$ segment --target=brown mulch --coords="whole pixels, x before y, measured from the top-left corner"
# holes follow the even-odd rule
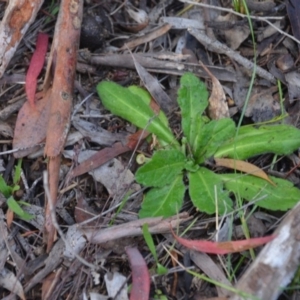
[[[129,134],[134,134],[137,129],[120,118],[113,115],[102,106],[96,91],[96,85],[103,80],[110,80],[125,86],[143,84],[136,70],[132,54],[143,67],[156,78],[174,104],[180,76],[188,71],[198,75],[211,89],[211,78],[199,62],[200,60],[220,82],[225,92],[230,115],[235,121],[239,121],[250,84],[253,66],[253,44],[247,18],[227,13],[232,1],[205,1],[214,7],[190,5],[176,0],[127,1],[86,1],[84,5],[80,44],[77,57],[71,125],[61,161],[56,213],[51,215],[58,230],[53,248],[47,253],[44,231],[46,186],[42,173],[47,169],[48,160],[44,157],[42,147],[23,157],[21,187],[15,198],[31,204],[25,210],[36,217],[28,223],[15,216],[9,226],[6,199],[0,196],[0,271],[0,296],[4,299],[18,299],[12,291],[25,299],[100,299],[100,295],[108,295],[106,276],[124,275],[131,284],[131,269],[124,249],[128,246],[136,246],[146,260],[151,276],[150,299],[244,299],[230,291],[186,272],[186,268],[226,285],[251,293],[257,290],[270,290],[272,283],[288,288],[277,294],[276,299],[299,299],[299,270],[292,278],[286,269],[295,267],[299,262],[297,229],[299,225],[297,216],[298,206],[286,217],[285,213],[245,207],[243,216],[247,221],[250,236],[257,237],[278,232],[285,227],[292,240],[281,240],[290,247],[291,255],[281,271],[285,276],[279,280],[272,269],[263,268],[262,262],[245,253],[228,256],[214,256],[187,250],[178,244],[173,248],[174,239],[170,233],[170,226],[182,232],[191,225],[187,237],[193,239],[212,239],[216,234],[216,218],[197,211],[187,197],[179,215],[165,220],[154,218],[148,221],[160,263],[169,269],[166,275],[155,274],[155,262],[140,230],[145,221],[137,219],[145,190],[134,181],[134,174],[138,167],[135,161],[136,151],[119,149],[120,154],[95,171],[85,172],[72,178],[68,176],[79,164],[92,155],[119,142],[121,147]],[[244,119],[245,124],[265,122],[282,115],[277,79],[282,82],[286,122],[298,127],[300,90],[298,69],[299,45],[291,37],[298,36],[291,28],[296,21],[288,18],[286,8],[281,1],[246,1],[250,10],[256,43],[257,74]],[[35,20],[24,36],[0,80],[0,170],[6,182],[11,184],[17,160],[11,152],[17,115],[26,100],[24,84],[27,70],[33,53],[38,32],[48,33],[52,42],[60,0],[44,1]],[[272,171],[299,186],[298,155],[280,161]],[[245,239],[239,215],[226,216],[225,231],[232,231],[233,239]],[[181,136],[179,111],[175,104],[167,114],[175,136]],[[127,12],[142,10],[147,17],[138,24]],[[271,157],[261,156],[255,159],[255,164],[263,168],[269,163]],[[153,141],[143,143],[141,150],[151,155]],[[0,1],[0,20],[2,20],[8,3]],[[46,71],[44,67],[38,82],[38,90],[41,91]],[[271,295],[262,293],[259,297],[264,300],[273,299]],[[258,279],[263,284],[259,287],[253,278]],[[16,282],[12,287],[8,282]],[[245,276],[253,280],[246,281]]]

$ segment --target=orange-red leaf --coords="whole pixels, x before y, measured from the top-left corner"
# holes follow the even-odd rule
[[[223,242],[214,242],[202,240],[190,240],[182,238],[176,235],[171,228],[173,235],[177,242],[190,249],[202,252],[214,254],[220,254],[220,255],[224,254],[240,252],[259,246],[263,245],[263,244],[267,243],[275,238],[275,236],[269,236],[258,238],[253,238],[246,240],[233,241]]]
[[[7,227],[10,228],[14,218],[14,212],[10,209],[8,209],[6,215],[7,223]]]
[[[44,33],[39,33],[36,44],[36,49],[31,59],[30,65],[26,75],[26,86],[25,84],[26,94],[29,102],[32,108],[35,106],[35,97],[37,82],[38,75],[39,75],[43,67],[45,58],[47,52],[48,44],[48,35]]]
[[[126,248],[126,252],[128,256],[130,263],[132,271],[132,287],[130,296],[130,300],[148,300],[149,298],[150,286],[150,277],[146,262],[142,256],[137,248]]]

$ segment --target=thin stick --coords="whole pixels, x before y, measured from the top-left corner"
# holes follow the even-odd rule
[[[48,177],[48,173],[49,172],[45,171],[43,173],[43,183],[45,192],[48,200],[52,222],[55,228],[59,234],[61,238],[65,244],[70,250],[77,259],[84,265],[88,267],[92,270],[95,270],[95,266],[94,265],[89,263],[80,256],[74,251],[73,250],[72,246],[70,245],[68,241],[65,237],[64,234],[58,224],[56,218],[53,204],[49,188]]]
[[[213,9],[230,13],[234,14],[243,18],[247,17],[247,15],[237,12],[232,9],[230,9],[218,6],[208,4],[199,2],[195,2],[190,0],[180,0],[180,2],[192,4],[196,6],[200,6],[202,7],[209,8]],[[254,16],[250,16],[252,19],[264,21],[268,19],[275,20],[281,20],[285,17],[266,17]]]
[[[275,29],[280,33],[285,36],[291,39],[297,43],[300,44],[300,41],[293,36],[285,32],[279,28],[269,21],[270,20],[281,20],[285,17],[267,17],[253,16],[249,15],[250,18],[256,20],[262,21],[265,22]],[[243,18],[249,17],[248,16],[237,12],[232,9],[225,8],[217,6],[201,3],[194,2],[190,0],[180,0],[181,2],[186,3],[192,4],[197,6],[204,7],[217,10],[226,12],[234,14]]]
[[[210,50],[216,52],[220,54],[224,54],[226,55],[243,66],[247,69],[250,70],[254,68],[254,63],[245,58],[238,53],[227,46],[216,40],[213,40],[201,31],[193,28],[189,28],[188,30],[196,39]],[[261,77],[273,83],[276,83],[276,79],[273,75],[262,68],[258,66],[256,66],[256,73]]]

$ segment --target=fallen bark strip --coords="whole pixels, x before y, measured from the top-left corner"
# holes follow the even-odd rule
[[[203,78],[210,78],[208,75],[199,64],[195,64],[183,62],[176,62],[168,60],[162,60],[155,58],[149,56],[141,53],[136,53],[138,54],[134,54],[135,59],[145,68],[149,71],[176,75],[182,75],[186,72],[191,72]],[[110,54],[108,55],[100,55],[92,56],[88,61],[93,65],[99,65],[122,68],[135,69],[135,65],[132,56],[129,54]],[[213,75],[220,80],[230,82],[235,82],[236,78],[235,73],[227,70],[223,68],[211,66],[207,66]]]
[[[50,56],[47,68],[46,78],[44,84],[44,89],[47,90],[50,85],[50,68],[54,67],[54,72],[53,81],[49,98],[50,104],[50,113],[47,126],[45,153],[49,160],[48,164],[50,192],[54,207],[57,201],[61,153],[62,153],[70,126],[71,109],[73,104],[73,97],[75,74],[77,59],[77,52],[79,44],[80,32],[83,9],[83,0],[62,0],[56,26]],[[49,252],[54,242],[56,232],[51,219],[49,203],[47,203],[45,215],[44,241],[47,242],[47,251]]]
[[[132,236],[137,236],[142,235],[142,227],[144,224],[148,224],[150,233],[154,234],[170,232],[170,228],[176,228],[181,223],[190,220],[188,213],[184,212],[176,216],[165,219],[161,217],[149,218],[141,219],[134,221],[100,230],[92,229],[81,229],[81,231],[85,236],[90,243],[100,244],[117,239]]]
[[[282,289],[290,283],[300,263],[300,203],[298,203],[288,214],[274,233],[277,237],[273,241],[269,242],[259,254],[257,258],[245,273],[236,285],[235,288],[264,300],[275,300],[282,293]],[[237,295],[230,297],[230,300],[245,300],[245,298]]]
[[[206,35],[202,32],[198,30],[193,28],[189,28],[188,30],[190,34],[194,36],[197,40],[211,51],[221,54],[224,54],[238,63],[244,67],[248,70],[252,71],[254,67],[254,63],[245,58],[235,51],[234,51],[224,44],[216,40],[213,40]],[[258,66],[256,66],[256,73],[261,77],[269,81],[274,84],[276,83],[276,80],[274,76],[270,73],[262,68]]]
[[[2,77],[10,61],[13,57],[18,46],[24,35],[27,31],[29,27],[34,21],[39,10],[44,1],[42,0],[10,0],[5,12],[3,19],[0,25],[0,78]]]

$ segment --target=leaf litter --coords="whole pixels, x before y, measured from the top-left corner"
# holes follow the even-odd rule
[[[240,229],[238,237],[247,241],[237,241],[238,245],[251,245],[251,237],[257,241],[268,240],[262,234],[271,235],[276,226],[275,237],[253,261],[247,254],[243,259],[252,267],[240,266],[230,277],[222,257],[212,257],[211,267],[216,274],[205,271],[208,277],[231,288],[236,288],[264,299],[280,296],[281,291],[275,291],[271,297],[263,286],[252,291],[250,283],[255,280],[267,281],[253,274],[267,264],[272,278],[278,280],[277,287],[289,283],[295,271],[290,261],[299,261],[296,231],[299,225],[295,214],[298,206],[291,210],[279,226],[274,224],[285,215],[271,210],[289,209],[297,202],[298,190],[287,180],[279,194],[272,184],[283,184],[283,180],[268,175],[275,172],[286,174],[293,169],[297,177],[299,173],[289,150],[294,144],[293,128],[297,127],[299,90],[297,69],[299,49],[293,37],[298,38],[297,1],[286,1],[286,9],[272,1],[259,2],[247,1],[257,43],[257,53],[253,52],[251,29],[245,16],[233,13],[232,7],[220,2],[214,6],[191,6],[171,0],[120,4],[114,1],[101,4],[101,14],[89,4],[83,7],[80,1],[65,1],[49,3],[38,1],[32,10],[26,3],[19,6],[19,1],[0,2],[0,39],[3,44],[0,51],[0,84],[2,153],[13,148],[19,151],[13,157],[9,152],[3,155],[3,178],[12,185],[14,158],[24,157],[19,195],[14,195],[16,201],[25,200],[30,206],[21,206],[24,211],[37,217],[24,221],[15,215],[3,216],[7,211],[6,199],[2,200],[0,222],[3,245],[0,255],[2,298],[13,292],[21,298],[54,299],[63,292],[75,299],[88,295],[109,295],[109,289],[103,280],[93,282],[91,274],[97,274],[101,280],[112,274],[132,275],[133,292],[138,288],[145,298],[162,296],[179,298],[186,295],[197,297],[201,290],[186,278],[187,270],[171,264],[163,247],[171,247],[174,240],[170,235],[170,225],[183,231],[190,227],[183,240],[206,240],[220,229],[224,218],[230,221],[233,228]],[[194,165],[180,159],[178,163],[188,169],[194,186],[213,180],[216,193],[208,193],[206,197],[214,198],[224,192],[223,185],[232,192],[222,198],[222,214],[213,218],[193,208],[190,201],[205,201],[202,190],[193,189],[202,196],[185,193],[188,177],[175,177],[178,187],[172,197],[175,212],[189,211],[190,215],[173,215],[166,219],[159,218],[160,209],[155,201],[142,203],[144,190],[135,187],[134,176],[138,168],[135,158],[137,151],[147,158],[152,157],[154,147],[166,147],[166,142],[176,146],[180,154],[182,132],[194,142],[186,147],[186,152],[201,148],[203,152],[197,152],[197,163],[205,163],[208,168],[196,170]],[[179,76],[190,71],[204,80],[205,87],[211,88],[209,114],[212,119],[232,118],[236,123],[242,112],[250,88],[251,92],[244,123],[271,123],[278,117],[287,125],[278,135],[292,136],[285,146],[269,139],[269,144],[259,142],[268,139],[268,130],[262,127],[256,129],[262,134],[249,141],[250,153],[256,146],[256,157],[244,162],[233,160],[238,154],[239,159],[249,158],[231,143],[214,153],[226,139],[233,138],[232,134],[222,135],[235,122],[212,123],[205,133],[214,132],[214,136],[203,139],[194,127],[180,123],[180,112],[176,106],[176,92],[179,87]],[[124,102],[124,111],[120,118],[104,108],[105,103],[112,101],[112,96],[118,93],[137,100],[135,114],[147,110],[147,117],[136,125],[137,115],[132,115]],[[90,43],[82,40],[77,57],[82,6],[84,15],[98,20],[96,35],[101,36],[101,44]],[[142,237],[142,227],[146,222],[154,239],[159,263],[168,269],[167,275],[146,275],[155,263]],[[219,287],[204,285],[204,297],[240,297]],[[121,84],[110,83],[101,103],[96,93],[87,100],[87,95],[95,93],[97,84],[107,79]],[[154,167],[157,177],[154,186],[161,185],[167,190],[168,176],[174,176],[170,169],[162,172]],[[42,51],[37,41],[39,33],[48,34],[51,48],[43,69],[46,45]],[[276,268],[279,263],[275,255],[279,243],[286,245],[286,265],[280,265],[280,277]],[[133,262],[138,255],[144,262],[142,281],[148,285],[143,290]],[[138,209],[151,202],[151,209],[157,212],[152,218],[143,219]],[[237,239],[226,230],[228,240],[220,242],[221,248],[243,250],[231,243]],[[257,75],[251,88],[250,82],[254,55],[257,55]],[[245,198],[250,202],[240,210],[234,199]],[[174,53],[179,36],[184,43],[183,51]],[[260,176],[251,180],[251,184],[238,171]],[[260,230],[251,225],[254,214],[264,230]],[[190,252],[176,243],[176,251],[181,255]],[[51,181],[43,183],[42,172],[48,170]],[[172,281],[174,274],[179,277],[184,289]],[[203,268],[196,261],[195,254],[191,253],[193,267]],[[124,255],[126,245],[130,247],[130,263]],[[82,155],[86,151],[94,154],[83,162]],[[49,183],[50,195],[45,201],[44,190]],[[118,295],[127,294],[125,286],[119,286]],[[275,149],[280,155],[273,159],[268,152]],[[238,146],[244,144],[243,131],[238,137]],[[234,264],[242,256],[236,253],[230,263]],[[75,116],[71,119],[73,105],[79,105]],[[207,212],[210,216],[217,210],[214,204]],[[106,244],[111,248],[107,255],[101,248]],[[224,167],[234,169],[231,174],[224,174]],[[33,156],[33,152],[44,147],[45,159],[41,151]],[[130,85],[140,85],[143,91],[136,88],[126,89]],[[282,83],[282,93],[276,82],[278,78]],[[168,118],[154,104],[156,100]],[[254,209],[256,201],[264,208]],[[11,147],[12,129],[14,127],[14,141]],[[141,104],[136,95],[144,95]],[[261,192],[256,194],[257,187],[264,186]],[[213,242],[203,241],[215,249]],[[284,30],[290,23],[292,30]],[[209,160],[215,153],[216,161]],[[14,241],[14,250],[8,241]],[[241,276],[246,271],[249,277]],[[224,152],[228,159],[224,163]],[[34,56],[40,56],[37,63]]]

